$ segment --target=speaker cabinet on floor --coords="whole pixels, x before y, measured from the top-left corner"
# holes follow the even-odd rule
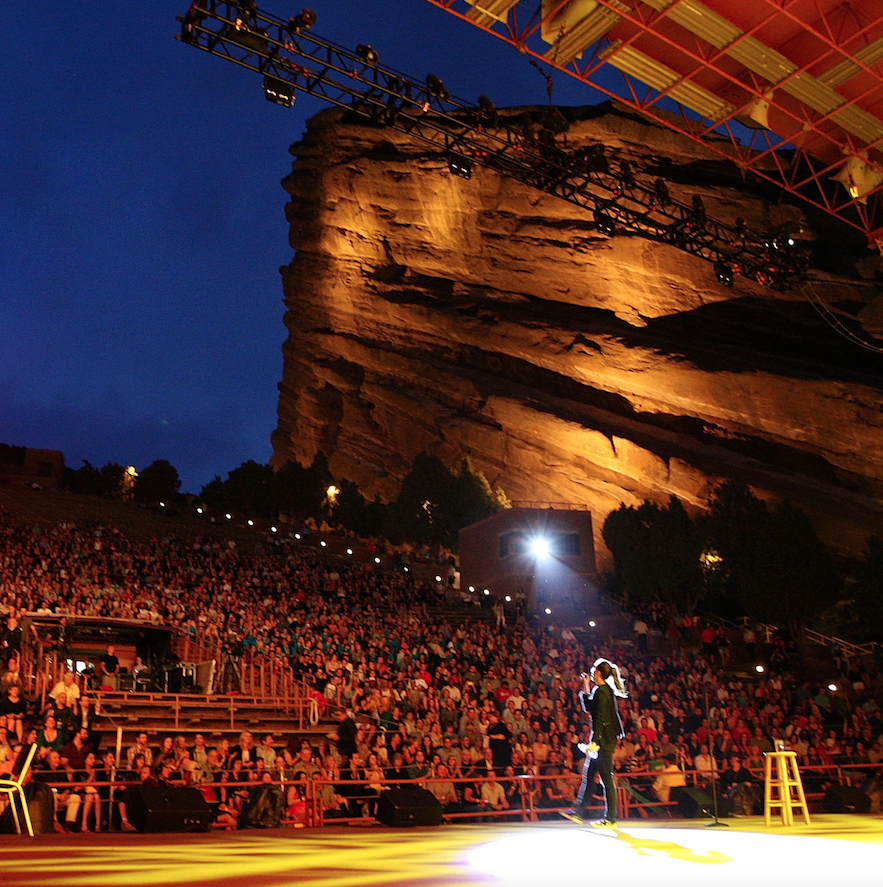
[[[184,787],[159,788],[144,786],[133,786],[127,790],[125,801],[128,820],[138,830],[144,832],[179,832],[206,831],[212,819],[211,809],[200,792],[196,788]]]
[[[678,811],[681,816],[690,819],[700,818],[714,815],[714,803],[712,795],[708,792],[702,789],[684,786],[680,788],[680,793],[678,799]]]
[[[823,801],[823,810],[828,813],[869,813],[871,806],[871,798],[859,789],[851,786],[841,785],[830,785],[827,789]]]
[[[408,786],[381,792],[378,802],[376,818],[385,825],[396,827],[419,826],[434,826],[441,825],[443,820],[443,809],[439,800],[430,792],[417,786]]]

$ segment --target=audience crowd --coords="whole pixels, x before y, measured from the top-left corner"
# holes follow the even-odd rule
[[[420,582],[407,573],[381,573],[369,565],[335,564],[275,538],[245,557],[232,542],[162,538],[139,544],[113,528],[90,526],[23,527],[0,512],[0,773],[10,771],[18,748],[37,742],[37,777],[65,787],[56,793],[61,828],[100,829],[112,814],[123,829],[129,827],[124,803],[111,805],[106,781],[161,783],[169,780],[197,785],[215,809],[219,824],[234,827],[255,782],[286,784],[285,805],[292,820],[307,821],[305,781],[318,777],[325,816],[375,816],[380,793],[405,781],[418,780],[452,813],[570,807],[590,726],[575,700],[582,674],[600,654],[620,664],[630,695],[620,706],[626,733],[615,755],[619,776],[638,799],[668,802],[678,785],[715,783],[725,795],[756,804],[764,752],[784,745],[798,753],[808,790],[822,790],[834,767],[851,768],[861,780],[883,759],[880,673],[872,663],[836,656],[836,690],[807,677],[795,647],[781,636],[768,643],[749,628],[736,637],[657,606],[630,616],[635,640],[602,635],[591,629],[522,618],[498,605],[488,620],[443,583]],[[49,692],[44,708],[24,694],[18,663],[27,613],[64,617],[99,616],[170,625],[210,648],[222,647],[229,655],[259,657],[289,667],[308,686],[324,720],[335,722],[322,739],[243,733],[233,747],[224,739],[209,748],[205,737],[166,737],[154,748],[143,733],[118,763],[113,752],[102,751],[100,715],[83,678],[69,673]],[[762,676],[746,669],[761,660],[768,666]]]

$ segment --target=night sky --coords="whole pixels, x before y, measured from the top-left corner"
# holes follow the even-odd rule
[[[91,0],[87,3],[30,2],[5,18],[0,113],[0,229],[5,247],[0,256],[0,443],[62,450],[70,467],[114,461],[141,469],[159,457],[177,466],[187,493],[250,459],[264,463],[270,458],[285,335],[279,266],[291,262],[281,180],[291,168],[288,148],[325,104],[300,92],[292,110],[265,101],[259,76],[173,39],[188,0],[150,0],[144,3]],[[421,0],[317,0],[315,33],[348,48],[368,42],[380,53],[381,63],[419,78],[435,72],[455,96],[473,103],[484,92],[499,105],[547,103],[545,77],[511,47]],[[596,103],[600,94],[559,73],[554,86],[554,102],[569,105]],[[259,7],[282,18],[298,13],[303,5],[268,0]]]

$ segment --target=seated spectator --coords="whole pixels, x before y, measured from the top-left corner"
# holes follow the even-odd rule
[[[100,704],[87,695],[82,695],[79,704],[79,710],[73,718],[72,727],[74,731],[82,727],[87,729],[88,743],[96,750],[100,745],[101,734],[99,730],[99,722]]]
[[[125,788],[117,788],[111,785],[99,785],[98,790],[98,799],[103,809],[107,810],[107,827],[109,831],[113,828],[114,804],[120,819],[120,828],[124,831],[131,831],[135,829],[127,821],[124,803]],[[127,777],[133,775],[122,771],[118,771],[116,767],[116,757],[114,751],[106,750],[102,757],[102,769],[96,772],[96,781],[100,783],[110,783],[126,781]],[[96,820],[100,819],[96,815]]]
[[[127,750],[126,761],[129,769],[132,770],[134,765],[134,760],[137,755],[141,755],[146,766],[152,766],[154,757],[152,751],[148,745],[148,736],[146,732],[140,732],[136,737],[136,743]]]
[[[318,773],[320,768],[318,763],[314,758],[312,747],[308,744],[301,746],[298,755],[291,768],[291,775],[289,778],[298,779],[303,775],[309,781]]]
[[[83,798],[76,790],[71,771],[64,767],[61,760],[60,752],[55,749],[49,749],[46,756],[32,773],[32,777],[35,782],[49,783],[53,786],[55,797],[55,810],[57,814],[64,812],[64,825],[55,820],[54,824],[56,832],[68,832],[72,830]]]
[[[495,771],[491,769],[486,773],[487,777],[486,781],[482,783],[480,791],[480,800],[481,806],[485,809],[497,811],[509,810],[509,803],[506,797],[504,788],[497,779]]]
[[[50,752],[57,751],[60,759],[60,752],[64,744],[64,738],[61,732],[57,727],[55,717],[48,714],[44,720],[43,728],[37,732],[36,743],[38,747],[37,755],[44,760],[48,759]]]
[[[48,695],[52,700],[57,702],[60,693],[64,693],[66,701],[71,707],[75,707],[80,697],[80,687],[75,683],[76,677],[74,672],[69,670],[64,673],[61,680],[56,683]]]
[[[755,778],[744,765],[740,757],[735,755],[729,758],[729,768],[721,773],[717,782],[718,790],[724,797],[727,802],[726,806],[734,816],[752,815],[755,811],[760,795]]]
[[[82,768],[74,768],[74,778],[82,793],[83,800],[82,809],[81,832],[90,832],[88,825],[90,813],[94,812],[94,832],[101,832],[101,800],[96,783],[100,781],[102,774],[96,770],[96,758],[94,752],[90,751],[85,755]]]
[[[165,760],[169,760],[173,765],[175,760],[174,741],[171,736],[165,736],[161,741],[158,752],[153,757],[153,765],[154,769],[158,768]]]
[[[76,711],[69,702],[66,692],[60,692],[54,701],[50,699],[50,706],[47,713],[52,714],[56,721],[57,726],[67,741],[67,738],[72,734],[76,720]]]
[[[665,765],[661,770],[656,771],[656,777],[652,785],[653,793],[660,802],[667,803],[671,800],[672,788],[678,788],[686,786],[686,777],[677,764],[677,754],[671,753],[664,757]]]
[[[277,753],[273,747],[274,741],[273,735],[268,733],[263,738],[260,746],[256,751],[256,756],[264,761],[264,765],[267,770],[274,770]]]
[[[71,740],[62,747],[61,752],[62,763],[64,767],[74,771],[84,770],[86,757],[94,752],[88,741],[88,729],[84,727],[75,731]],[[94,767],[94,753],[93,755],[93,769]]]
[[[426,784],[426,789],[432,793],[439,801],[445,811],[457,812],[459,808],[459,798],[455,786],[449,781],[450,774],[445,764],[439,764],[436,768],[433,778],[429,779]]]
[[[320,768],[319,775],[320,783],[317,796],[321,807],[321,813],[324,818],[332,819],[339,818],[345,815],[344,806],[345,802],[343,796],[338,792],[334,783],[335,774],[324,765]]]
[[[242,731],[239,737],[239,744],[231,750],[231,761],[240,761],[243,767],[246,771],[253,770],[258,756],[254,743],[253,734],[249,731]]]
[[[195,764],[199,771],[206,771],[208,764],[208,754],[209,750],[205,742],[205,738],[203,734],[196,734],[194,738],[194,743],[193,747],[190,751],[190,758]]]
[[[0,701],[0,719],[10,734],[15,736],[20,743],[23,738],[23,728],[24,720],[27,710],[27,703],[23,697],[21,687],[15,683],[8,687]]]
[[[20,661],[17,653],[13,653],[6,661],[5,666],[0,674],[0,695],[5,695],[7,690],[14,685],[22,687],[22,683],[20,671]]]
[[[550,764],[543,771],[544,777],[554,777],[554,779],[547,779],[542,782],[541,806],[554,808],[571,806],[575,796],[568,782],[560,777],[562,776],[560,765]]]

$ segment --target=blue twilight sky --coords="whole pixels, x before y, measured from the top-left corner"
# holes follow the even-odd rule
[[[71,467],[114,461],[141,469],[156,458],[168,459],[180,470],[184,491],[191,492],[250,458],[265,463],[270,457],[285,334],[279,266],[291,261],[280,181],[290,170],[288,148],[325,104],[302,93],[291,111],[264,101],[259,76],[174,40],[189,0],[65,3],[30,0],[4,19],[4,50],[0,59],[0,234],[5,247],[0,254],[0,443],[61,449]],[[421,0],[315,0],[316,33],[348,48],[368,42],[380,53],[382,63],[421,79],[430,71],[441,77],[452,94],[472,102],[484,92],[499,105],[547,102],[544,77],[511,47]],[[597,92],[558,74],[553,97],[558,104],[587,104],[600,100]],[[282,18],[299,12],[303,4],[266,0],[259,7]]]

